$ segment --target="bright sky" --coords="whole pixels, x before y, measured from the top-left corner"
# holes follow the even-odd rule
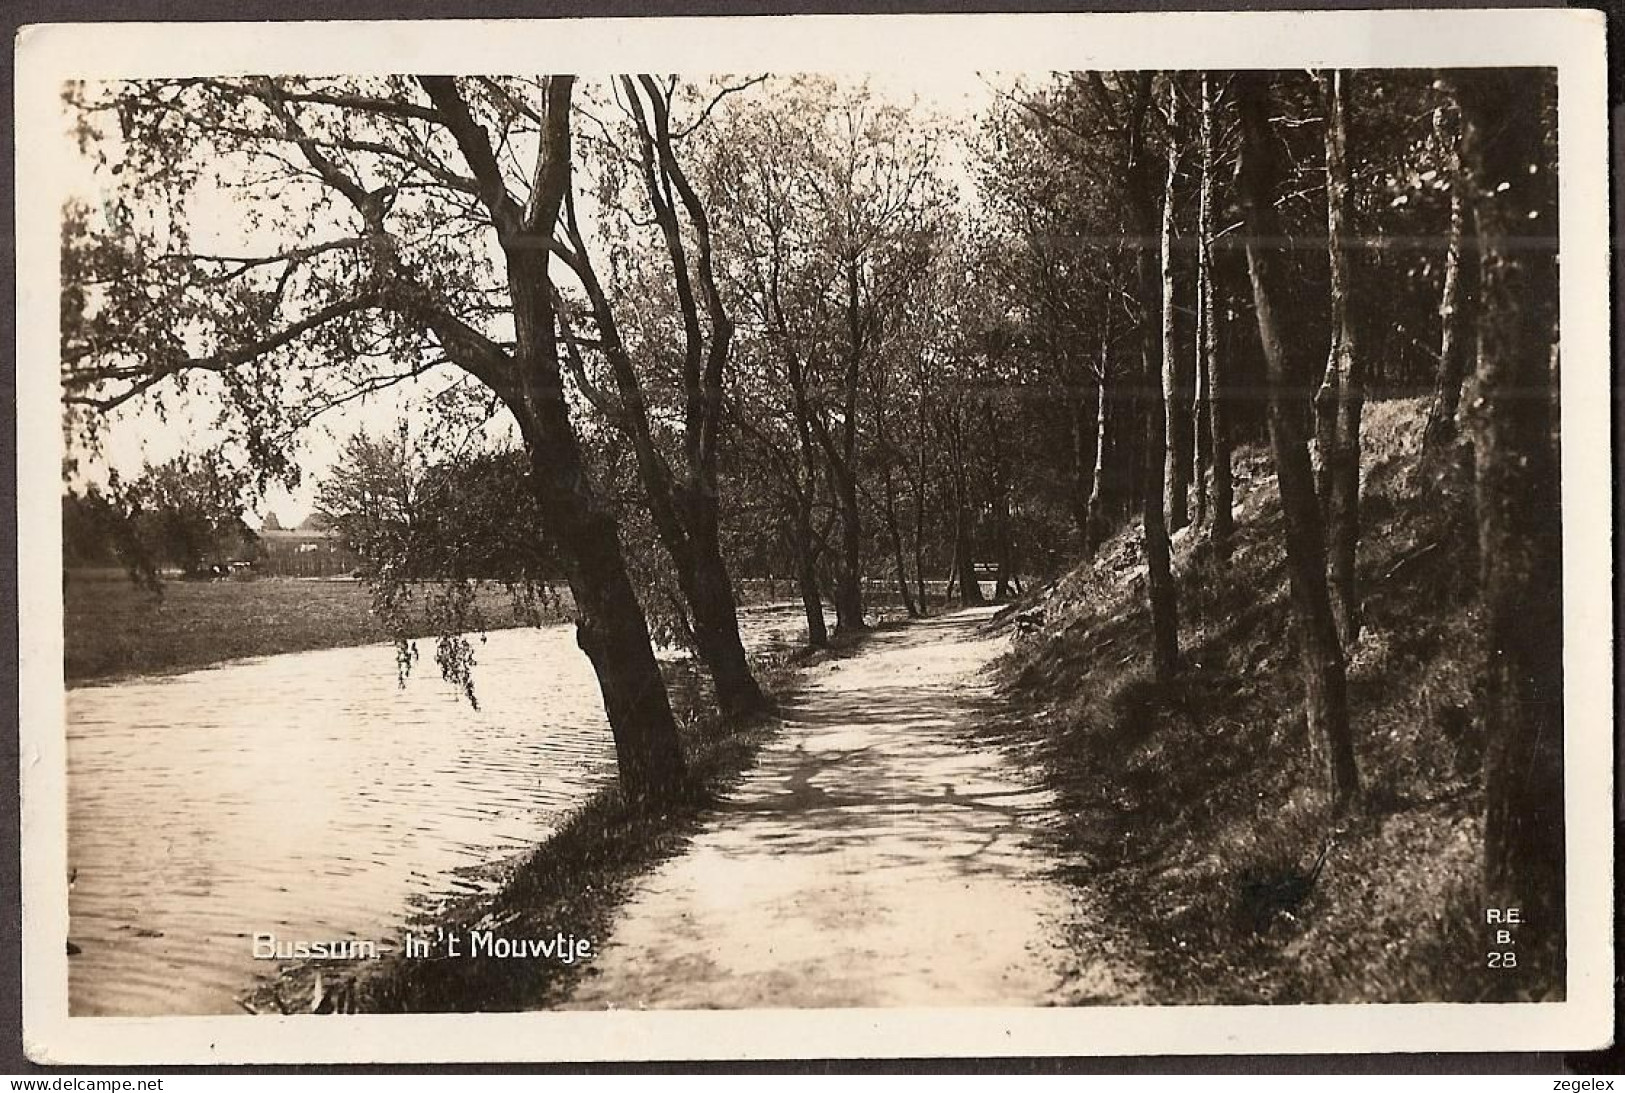
[[[914,104],[921,114],[940,118],[943,124],[941,150],[946,175],[956,183],[967,200],[974,200],[967,141],[995,95],[994,88],[1008,87],[1014,80],[1000,75],[919,67],[906,71],[872,73],[865,77],[874,93],[899,105]],[[380,434],[404,416],[411,418],[428,393],[448,384],[449,376],[432,374],[329,412],[304,433],[298,460],[304,472],[302,485],[292,492],[275,487],[258,506],[250,521],[256,523],[272,510],[289,527],[312,510],[317,484],[333,463],[345,439],[361,428]],[[212,427],[213,408],[199,398],[172,408],[167,424],[138,401],[121,408],[109,422],[102,460],[83,464],[86,479],[104,482],[111,467],[123,475],[139,474],[144,462],[160,462],[186,450],[216,445],[223,439]],[[226,248],[228,253],[269,253],[275,245],[267,242],[243,250],[242,220],[229,200],[218,197],[201,199],[192,209],[192,234],[200,249],[207,243]],[[90,160],[78,157],[78,183],[69,189],[94,196],[108,180],[99,176]],[[856,82],[856,78],[843,76],[839,82]]]

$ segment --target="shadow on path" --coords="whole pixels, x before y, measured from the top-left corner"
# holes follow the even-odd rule
[[[1053,800],[1000,755],[969,735],[977,703],[990,693],[985,667],[1004,647],[1004,639],[978,633],[992,608],[964,611],[873,636],[858,655],[812,668],[798,698],[785,706],[783,731],[683,853],[641,881],[570,1005],[579,1008],[695,1008],[934,1005],[1038,1005],[1114,999],[1121,993],[1106,968],[1079,969],[1061,942],[1062,923],[1078,917],[1077,894],[1053,880],[1054,866],[1031,836],[1053,818]]]

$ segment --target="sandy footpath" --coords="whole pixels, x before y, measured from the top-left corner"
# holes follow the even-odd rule
[[[985,668],[1006,641],[977,632],[993,609],[971,609],[874,636],[859,655],[814,667],[801,694],[786,708],[783,731],[684,853],[645,877],[619,915],[612,936],[572,997],[571,1008],[706,1008],[935,1005],[960,1006],[1038,1005],[1111,1000],[1118,992],[1105,966],[1080,969],[1060,941],[1063,923],[1079,919],[1078,896],[1050,877],[1054,865],[1031,837],[1051,815],[1052,799],[999,753],[978,744],[970,734],[975,701],[989,690]]]

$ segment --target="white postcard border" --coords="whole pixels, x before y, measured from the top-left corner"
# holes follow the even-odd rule
[[[17,39],[17,372],[20,670],[25,1042],[31,1059],[86,1064],[253,1062],[430,1062],[1589,1049],[1605,1044],[1612,1031],[1613,692],[1606,106],[1601,13],[1550,9],[1026,15],[809,16],[590,20],[55,25],[25,28]],[[934,65],[994,71],[1063,69],[1555,66],[1559,70],[1566,769],[1570,941],[1568,1001],[1543,1004],[837,1010],[383,1016],[92,1018],[67,1016],[65,756],[59,501],[58,230],[63,129],[60,88],[66,78],[245,73],[866,71]]]

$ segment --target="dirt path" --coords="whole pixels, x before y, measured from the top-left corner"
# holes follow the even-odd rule
[[[696,1008],[937,1005],[1038,1005],[1113,998],[1120,994],[1104,965],[1082,971],[1060,941],[1065,923],[1079,918],[1074,893],[1048,877],[1052,864],[1029,838],[1051,815],[1052,801],[999,753],[978,745],[969,733],[975,700],[988,692],[984,668],[1005,643],[977,633],[992,609],[972,609],[875,636],[859,655],[813,668],[798,699],[786,709],[783,732],[686,851],[644,879],[619,916],[612,937],[571,999],[573,1008]]]

